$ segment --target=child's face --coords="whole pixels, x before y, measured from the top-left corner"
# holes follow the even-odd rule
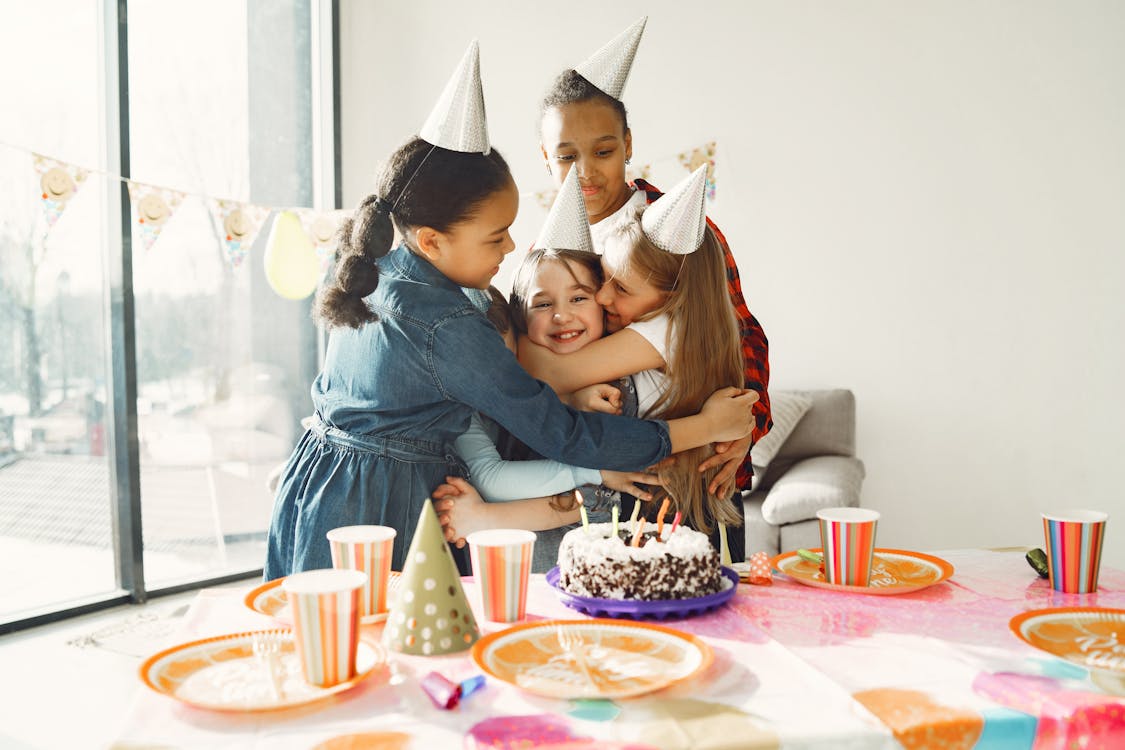
[[[546,260],[540,263],[528,292],[528,309],[526,314],[529,340],[559,354],[571,353],[602,336],[604,331],[603,310],[594,299],[596,280],[590,270],[581,264],[555,260]]]
[[[514,182],[509,182],[508,186],[489,196],[479,208],[475,216],[452,227],[447,232],[437,233],[436,252],[426,256],[447,278],[463,287],[487,289],[499,269],[501,261],[515,246],[509,231],[518,210],[518,193]]]
[[[595,223],[610,215],[627,202],[630,192],[625,176],[625,160],[631,157],[631,133],[622,131],[622,123],[616,111],[607,103],[594,100],[553,107],[544,113],[541,125],[541,150],[556,183],[560,186],[571,168],[578,169],[579,181],[590,223]]]
[[[606,329],[612,333],[624,328],[640,317],[661,307],[667,299],[667,294],[652,284],[632,268],[627,272],[613,269],[603,256],[602,264],[606,281],[599,290],[595,300],[606,309]]]

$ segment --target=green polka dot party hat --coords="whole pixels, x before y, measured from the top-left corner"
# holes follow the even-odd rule
[[[418,655],[441,655],[467,650],[480,637],[478,627],[465,595],[457,568],[445,540],[431,500],[427,499],[423,506],[384,631],[383,640],[387,647],[403,653]]]

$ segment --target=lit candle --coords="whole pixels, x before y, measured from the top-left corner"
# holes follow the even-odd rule
[[[641,519],[635,533],[630,546],[639,547],[642,534],[645,523],[644,519]]]
[[[619,512],[620,510],[618,505],[614,505],[611,510],[612,524],[612,535],[615,539],[618,535],[619,527]]]
[[[670,535],[675,533],[676,530],[681,521],[681,512],[677,511],[674,517]]]
[[[727,531],[725,523],[718,523],[719,530],[720,544],[721,565],[727,566],[731,566],[731,557],[727,539]]]
[[[664,517],[670,506],[670,498],[665,497],[661,505],[657,518],[658,533],[657,534],[658,539],[662,538],[662,534],[664,525]]]
[[[580,514],[585,534],[588,535],[590,530],[587,511],[586,511],[581,493],[576,489],[574,492],[576,500],[578,504]]]

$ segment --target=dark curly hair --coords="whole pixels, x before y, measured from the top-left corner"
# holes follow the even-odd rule
[[[629,130],[626,108],[622,101],[607,94],[595,86],[573,69],[563,71],[555,80],[542,99],[540,106],[540,123],[548,110],[573,103],[591,101],[600,101],[610,106],[619,115],[623,134]]]
[[[377,288],[379,277],[378,260],[387,254],[393,245],[395,228],[405,238],[410,228],[426,226],[442,232],[473,217],[484,201],[513,182],[509,167],[499,152],[493,148],[489,154],[457,152],[432,145],[415,136],[390,156],[376,184],[376,192],[365,197],[353,213],[340,227],[334,279],[320,289],[314,309],[314,318],[329,327],[347,326],[357,328],[378,318],[363,300]]]

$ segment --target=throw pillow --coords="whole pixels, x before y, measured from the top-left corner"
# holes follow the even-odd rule
[[[852,457],[836,456],[818,456],[798,461],[772,485],[761,507],[762,517],[770,524],[779,525],[803,521],[815,518],[816,512],[824,508],[837,507],[858,507],[865,471],[862,462]]]
[[[751,457],[754,473],[751,489],[756,489],[769,466],[786,440],[813,404],[812,398],[801,393],[790,391],[770,392],[771,410],[773,425],[770,431],[751,448]]]

